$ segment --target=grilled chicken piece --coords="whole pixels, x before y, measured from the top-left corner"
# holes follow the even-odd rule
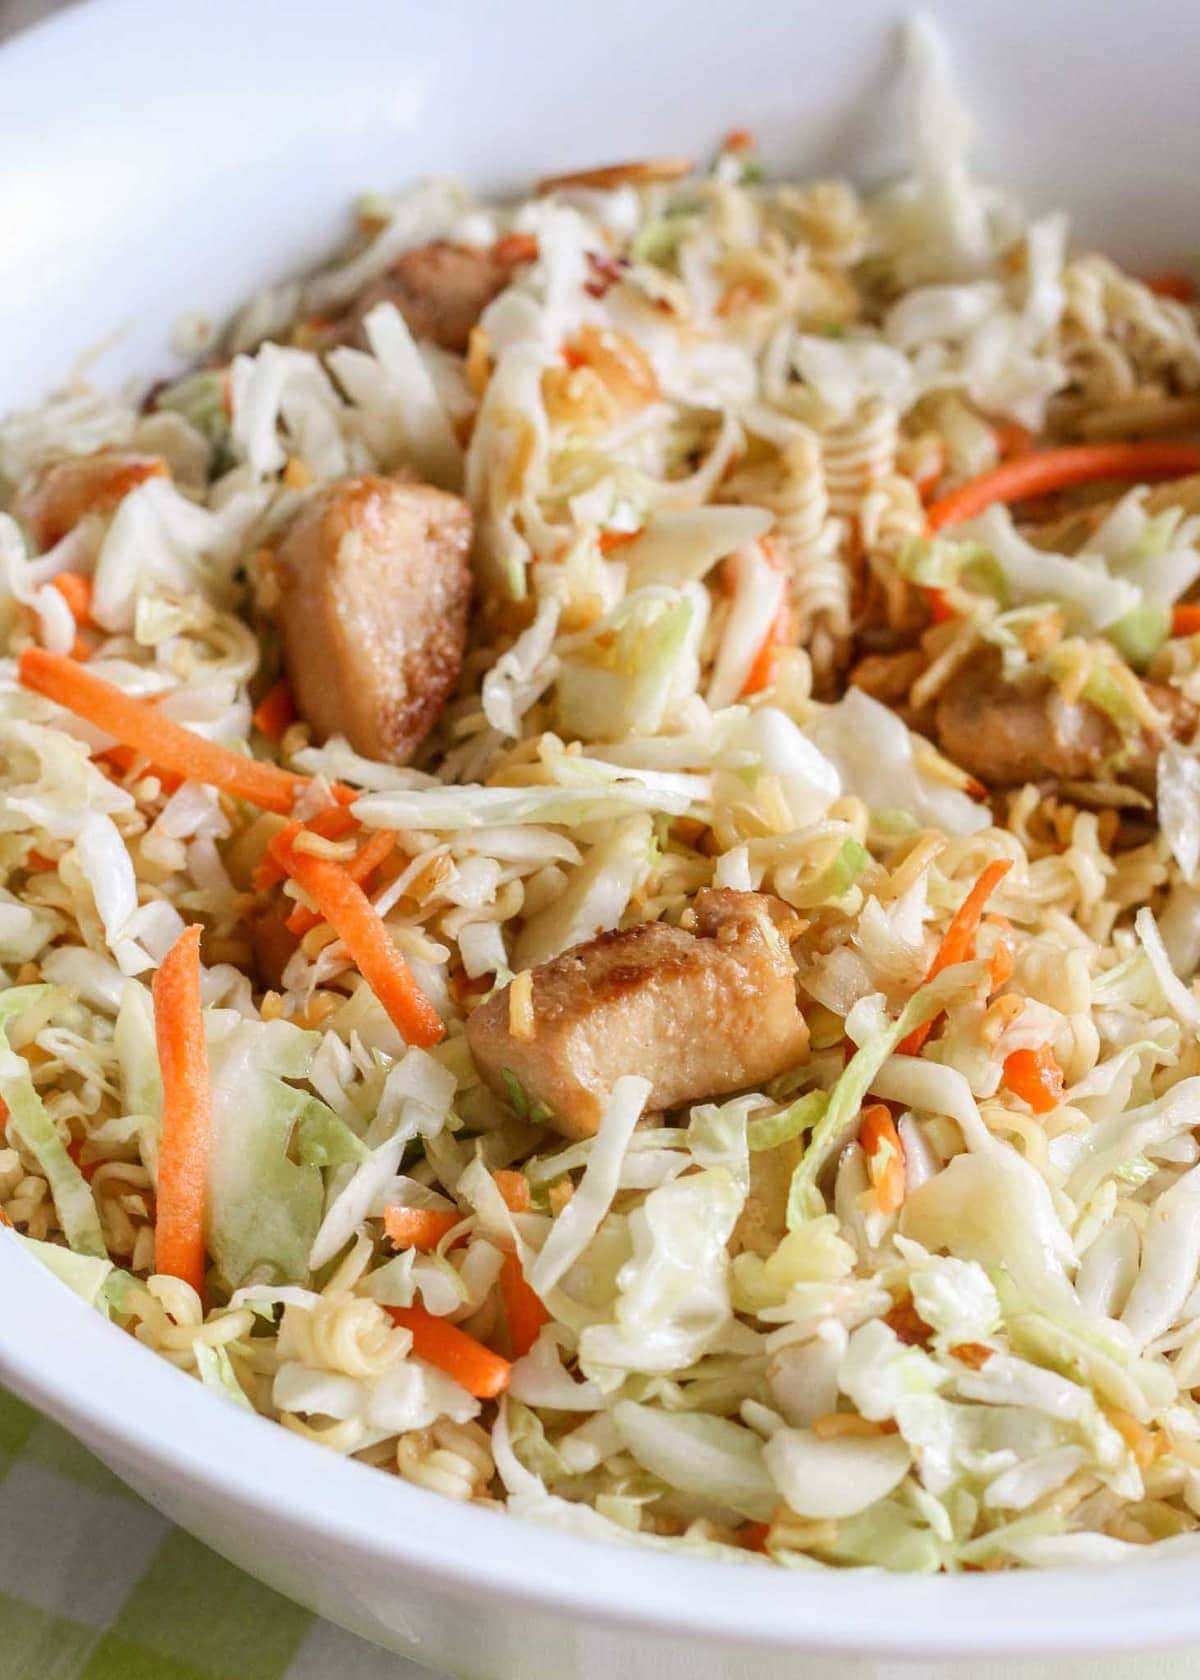
[[[530,237],[513,235],[487,247],[473,247],[438,241],[403,253],[387,271],[365,287],[333,329],[335,342],[361,341],[363,319],[378,303],[394,302],[416,338],[429,340],[446,350],[461,354],[466,351],[470,332],[489,303],[510,283],[515,268],[536,258],[537,243]]]
[[[1008,682],[1001,676],[998,660],[972,662],[958,671],[939,696],[935,713],[935,735],[941,752],[990,788],[1044,781],[1090,781],[1106,774],[1106,766],[1124,749],[1121,735],[1106,715],[1086,701],[1068,702],[1047,678],[1032,677],[1028,683]],[[1196,711],[1177,690],[1155,683],[1144,684],[1148,697],[1167,721],[1167,733],[1187,739],[1196,728]],[[1153,787],[1154,764],[1162,739],[1147,732],[1132,750],[1125,746],[1118,779],[1145,790]]]
[[[467,1023],[467,1040],[483,1078],[502,1096],[515,1078],[535,1112],[548,1111],[547,1122],[569,1138],[594,1135],[615,1081],[624,1074],[640,1074],[652,1082],[646,1108],[660,1110],[759,1085],[807,1058],[809,1031],[795,999],[795,967],[786,939],[796,920],[786,905],[763,895],[708,888],[696,897],[695,931],[651,922],[585,942],[532,970],[532,1031],[525,1036],[514,1034],[508,987],[477,1008]]]
[[[91,454],[63,459],[45,467],[17,493],[12,513],[27,526],[41,552],[53,547],[88,514],[111,514],[127,494],[152,477],[168,476],[166,464],[156,456],[101,449]]]
[[[367,475],[335,484],[309,499],[286,532],[274,560],[279,599],[276,609],[286,671],[298,710],[319,739],[342,733],[363,756],[396,763],[407,761],[433,725],[457,679],[462,662],[471,589],[468,555],[472,534],[471,514],[463,500],[427,486]]]

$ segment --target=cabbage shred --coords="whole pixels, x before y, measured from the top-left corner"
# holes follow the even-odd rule
[[[0,665],[0,1211],[17,1239],[83,1297],[226,1399],[402,1478],[586,1534],[743,1559],[920,1571],[1109,1560],[1200,1533],[1200,823],[1196,757],[1172,743],[1158,766],[1159,828],[1120,844],[1111,791],[1026,788],[991,801],[919,732],[942,682],[977,659],[1096,706],[1126,749],[1157,719],[1148,675],[1200,702],[1200,653],[1170,632],[1172,608],[1200,577],[1200,523],[1186,504],[1165,515],[1135,486],[1056,550],[999,508],[926,541],[919,485],[953,484],[994,466],[1005,425],[1061,434],[1109,423],[1111,387],[1149,402],[1200,388],[1195,317],[1097,258],[1072,258],[1062,217],[1033,221],[969,173],[967,118],[947,89],[941,46],[920,26],[911,41],[917,124],[909,175],[869,198],[843,182],[773,183],[734,146],[688,179],[571,188],[501,208],[444,183],[363,205],[363,238],[324,273],[254,300],[231,331],[227,370],[191,373],[145,413],[78,387],[0,426],[2,657]],[[710,884],[776,894],[807,923],[796,947],[812,1054],[766,1089],[655,1116],[636,1065],[616,1084],[596,1138],[565,1144],[516,1078],[501,1102],[480,1083],[462,1035],[467,1011],[492,988],[596,933],[680,914]],[[475,514],[481,611],[460,689],[414,767],[378,765],[295,724],[273,745],[250,722],[271,650],[268,548],[311,490],[353,473],[397,468],[465,493]],[[449,1032],[433,1052],[407,1049],[338,941],[307,934],[271,990],[259,984],[247,916],[273,819],[130,758],[16,682],[14,658],[28,641],[68,653],[79,633],[56,576],[92,580],[85,646],[95,673],[208,738],[356,788],[359,820],[400,837],[371,894]],[[208,1200],[209,1298],[154,1270],[154,1200],[162,1100],[148,984],[183,925],[205,925],[204,1005],[215,1114]],[[362,347],[321,350],[312,337],[406,251],[436,239],[484,247],[514,235],[537,248],[482,314],[465,357],[416,339],[391,303],[367,313]],[[547,1319],[498,1400],[480,1400],[423,1357],[389,1311],[420,1306],[503,1354],[513,1254]],[[13,515],[48,462],[105,447],[152,456],[167,468],[45,543]],[[894,648],[933,589],[949,615],[902,711],[844,680],[860,626]],[[922,985],[955,911],[988,861],[1012,865],[967,958]],[[884,1195],[887,1163],[859,1139],[863,1105],[886,1101],[903,1157],[903,1195]],[[382,1232],[387,1208],[449,1216],[441,1243],[395,1253]],[[1029,1053],[1051,1058],[1063,1084],[1046,1104],[1013,1071]],[[528,1202],[502,1194],[496,1174],[518,1172]],[[918,1054],[902,1054],[912,1028],[938,1020]]]

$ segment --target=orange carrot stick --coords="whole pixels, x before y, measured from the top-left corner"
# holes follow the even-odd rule
[[[182,778],[149,762],[144,755],[127,746],[118,745],[93,753],[93,760],[110,768],[120,776],[127,776],[137,768],[139,776],[153,776],[160,781],[165,792],[172,793],[182,784]]]
[[[944,590],[936,587],[927,587],[926,594],[932,623],[936,625],[954,620],[959,616],[948,601]]]
[[[906,1188],[906,1172],[903,1148],[890,1111],[883,1103],[871,1105],[862,1112],[859,1135],[877,1204],[884,1213],[896,1212],[903,1202]]]
[[[205,1268],[204,1228],[211,1121],[211,1098],[200,992],[200,927],[192,925],[178,938],[155,975],[152,988],[156,1038],[164,1092],[155,1221],[155,1270],[187,1282],[203,1299]]]
[[[492,253],[498,262],[515,266],[536,261],[539,253],[538,241],[533,234],[515,232],[506,235],[497,240],[492,248]]]
[[[462,1222],[464,1216],[457,1211],[395,1206],[385,1208],[384,1223],[385,1234],[394,1246],[401,1249],[411,1248],[424,1252],[432,1251],[454,1227]]]
[[[1190,303],[1196,298],[1196,284],[1189,275],[1180,271],[1169,271],[1147,276],[1144,282],[1148,289],[1157,295],[1170,298],[1183,303]]]
[[[296,711],[291,691],[285,678],[280,678],[266,693],[253,714],[253,725],[273,743],[278,743],[296,718]]]
[[[516,1253],[510,1252],[505,1256],[500,1275],[500,1287],[512,1352],[515,1358],[523,1357],[533,1345],[543,1325],[548,1322],[549,1316],[542,1302],[525,1278],[520,1259]],[[493,1173],[493,1179],[509,1211],[520,1214],[530,1211],[531,1199],[528,1180],[521,1171],[501,1168]]]
[[[532,1208],[528,1180],[522,1172],[508,1169],[494,1171],[492,1176],[506,1206],[512,1213],[527,1213]]]
[[[549,1320],[549,1315],[543,1303],[525,1278],[519,1256],[514,1251],[505,1255],[500,1274],[500,1287],[513,1358],[521,1358],[532,1348],[542,1328]]]
[[[1011,946],[1004,939],[997,939],[989,959],[989,971],[991,990],[996,993],[1010,979],[1014,969],[1014,959]]]
[[[636,539],[641,533],[641,529],[628,531],[615,529],[607,529],[600,532],[598,542],[601,552],[606,555],[615,551]]]
[[[398,1030],[408,1042],[427,1048],[444,1037],[444,1025],[395,947],[384,924],[357,883],[336,862],[296,849],[284,830],[269,843],[272,853],[311,899],[325,921],[329,923]]]
[[[406,1308],[391,1307],[387,1309],[396,1325],[413,1333],[413,1354],[443,1371],[469,1393],[479,1398],[494,1398],[507,1388],[512,1364],[444,1319],[434,1316],[419,1305]]]
[[[741,690],[742,697],[762,691],[774,681],[778,650],[790,642],[791,626],[790,609],[785,599],[778,611],[748,672]]]
[[[1171,635],[1175,637],[1192,636],[1200,633],[1200,605],[1192,604],[1179,604],[1172,609]]]
[[[736,1542],[742,1549],[752,1552],[762,1553],[766,1551],[772,1524],[765,1522],[747,1522],[737,1531]]]
[[[1016,457],[953,490],[927,509],[927,526],[931,532],[972,518],[997,502],[1011,503],[1099,480],[1122,479],[1141,481],[1176,477],[1200,472],[1200,445],[1165,441],[1084,445],[1032,452]]]
[[[340,805],[322,810],[304,822],[292,821],[280,833],[289,845],[303,828],[330,840],[339,840],[356,831],[359,825],[349,810]],[[252,884],[256,892],[265,892],[286,878],[288,872],[268,849],[258,860],[252,874]]]
[[[394,831],[378,830],[371,835],[356,855],[343,865],[347,875],[361,886],[388,857],[395,845],[397,836]],[[289,915],[286,922],[289,931],[301,938],[321,921],[319,913],[299,904]]]
[[[77,572],[63,571],[50,580],[53,587],[57,589],[66,602],[77,625],[85,625],[90,621],[93,592],[93,584],[91,578]]]
[[[1012,1093],[1025,1101],[1036,1114],[1049,1113],[1061,1103],[1065,1090],[1064,1075],[1049,1044],[1034,1049],[1026,1048],[1015,1050],[1004,1061],[1003,1082]]]
[[[1033,447],[1033,438],[1028,429],[1016,422],[1002,421],[993,424],[992,428],[998,454],[1003,461],[1029,453]]]
[[[155,707],[94,676],[74,660],[30,646],[19,655],[18,672],[22,685],[57,703],[181,778],[200,781],[264,809],[290,815],[297,797],[311,785],[308,779],[216,744],[162,716]],[[358,797],[350,788],[334,789],[335,797],[343,804]]]
[[[946,968],[968,959],[974,947],[974,938],[988,898],[1011,867],[1011,859],[996,859],[985,867],[952,919],[923,982],[927,984]],[[918,1055],[934,1024],[933,1019],[908,1035],[898,1047],[898,1054]]]

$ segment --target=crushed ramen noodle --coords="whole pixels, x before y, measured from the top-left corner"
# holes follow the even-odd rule
[[[252,300],[208,361],[131,406],[76,384],[0,428],[0,1099],[0,1242],[20,1243],[126,1332],[229,1401],[409,1484],[590,1535],[758,1562],[939,1571],[1106,1561],[1195,1545],[1200,1523],[1200,629],[1200,331],[1186,276],[1132,276],[972,178],[938,40],[917,23],[908,37],[916,132],[909,174],[869,195],[843,181],[773,182],[740,132],[698,170],[669,158],[555,177],[519,203],[476,202],[454,183],[361,201],[354,243],[323,271]]]

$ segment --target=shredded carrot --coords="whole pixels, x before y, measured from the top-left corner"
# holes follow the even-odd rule
[[[931,621],[935,624],[940,624],[954,620],[959,616],[949,603],[943,590],[935,587],[928,587],[926,593]]]
[[[36,849],[31,849],[26,856],[24,866],[28,872],[56,872],[58,867],[57,861],[47,856]]]
[[[780,648],[788,645],[791,638],[791,618],[789,606],[785,597],[749,670],[741,690],[742,697],[759,692],[770,686],[775,679],[778,652]]]
[[[953,917],[924,980],[925,985],[948,967],[968,959],[974,947],[974,938],[988,898],[1011,867],[1011,859],[997,859],[986,866]],[[918,1055],[933,1026],[932,1019],[908,1035],[898,1047],[899,1054]]]
[[[859,1135],[877,1204],[883,1213],[896,1212],[903,1202],[906,1188],[906,1172],[903,1148],[890,1111],[883,1103],[871,1105],[862,1112]]]
[[[1173,637],[1193,636],[1200,633],[1200,605],[1192,604],[1180,604],[1173,607],[1171,630]]]
[[[737,128],[727,133],[722,143],[722,149],[727,152],[740,153],[754,150],[757,144],[756,137],[751,130],[744,128]]]
[[[93,753],[93,758],[120,776],[125,777],[135,772],[140,776],[152,776],[159,780],[165,792],[172,793],[182,784],[183,778],[164,770],[148,761],[144,754],[124,746],[119,745]]]
[[[225,748],[162,716],[152,704],[128,694],[88,672],[75,660],[30,646],[19,655],[18,674],[22,684],[86,720],[166,770],[189,780],[197,780],[265,809],[289,815],[297,797],[311,785],[309,779]],[[334,789],[338,802],[346,803],[358,797],[352,789]]]
[[[1148,289],[1157,295],[1173,299],[1183,303],[1190,303],[1196,298],[1196,284],[1189,275],[1181,271],[1168,271],[1147,276],[1144,282]]]
[[[606,555],[615,551],[636,539],[641,533],[641,529],[629,531],[614,529],[607,529],[600,532],[598,542],[601,552]]]
[[[1012,1052],[1004,1061],[1004,1083],[1011,1092],[1025,1101],[1036,1114],[1049,1113],[1061,1103],[1065,1089],[1064,1075],[1049,1044],[1034,1049],[1024,1048]]]
[[[965,1342],[951,1346],[947,1351],[960,1362],[975,1371],[982,1369],[991,1358],[995,1350],[985,1344],[977,1342]]]
[[[738,281],[727,287],[718,301],[715,313],[722,318],[729,318],[737,315],[764,301],[764,290],[761,284],[751,281]]]
[[[72,1139],[66,1146],[66,1151],[68,1155],[78,1168],[85,1181],[89,1183],[101,1164],[100,1160],[85,1162],[81,1159],[83,1147],[83,1139]]]
[[[514,1251],[505,1255],[500,1274],[500,1288],[513,1358],[521,1358],[532,1348],[542,1328],[549,1320],[549,1315],[542,1302],[525,1278],[519,1257]]]
[[[329,840],[339,840],[356,831],[359,826],[356,818],[343,806],[334,806],[321,811],[303,823],[292,821],[280,833],[290,843],[303,827]],[[257,862],[252,873],[252,884],[256,892],[263,893],[286,878],[287,871],[268,848]]]
[[[340,864],[296,849],[285,829],[269,843],[273,854],[314,903],[321,916],[331,926],[398,1030],[407,1041],[425,1048],[431,1046],[444,1036],[444,1025],[394,945],[383,922],[360,887]]]
[[[62,595],[77,625],[85,625],[90,622],[93,593],[93,584],[91,578],[73,571],[63,571],[50,580],[52,585]]]
[[[780,648],[788,645],[792,639],[791,613],[786,590],[784,590],[777,613],[749,669],[741,690],[742,697],[761,691],[770,686],[776,676],[776,657]],[[785,568],[783,557],[769,537],[760,542],[761,553],[775,572],[783,572]]]
[[[385,1208],[384,1219],[385,1234],[394,1246],[400,1249],[414,1249],[424,1252],[432,1251],[454,1227],[462,1222],[463,1215],[456,1211],[394,1206]]]
[[[1162,1432],[1150,1430],[1130,1413],[1114,1406],[1102,1408],[1108,1420],[1122,1437],[1140,1468],[1147,1468],[1161,1452],[1167,1450],[1167,1442]]]
[[[989,959],[989,971],[991,990],[996,993],[1010,979],[1014,968],[1014,959],[1011,946],[1004,939],[997,939]]]
[[[983,926],[995,930],[995,939],[989,959],[989,972],[992,992],[996,992],[1012,977],[1015,961],[1012,944],[1008,936],[1013,934],[1013,925],[1006,916],[993,912],[983,916]]]
[[[761,1553],[766,1551],[772,1524],[763,1522],[747,1522],[737,1532],[736,1539],[741,1548],[748,1551]]]
[[[388,857],[394,848],[397,837],[395,831],[379,830],[373,833],[354,857],[344,864],[345,873],[359,885],[364,884]],[[297,906],[287,918],[286,927],[300,938],[320,923],[319,913],[304,906]]]
[[[993,424],[992,430],[998,454],[1001,460],[1005,461],[1028,454],[1033,448],[1033,436],[1027,428],[1014,421],[1001,421]]]
[[[531,1202],[528,1180],[522,1172],[509,1169],[496,1170],[492,1175],[497,1188],[510,1212],[517,1213],[530,1212]]]
[[[932,504],[927,511],[927,526],[931,532],[973,518],[992,504],[1017,502],[1099,480],[1118,479],[1142,481],[1183,476],[1200,472],[1200,445],[1165,441],[1083,445],[1031,452],[1008,461],[962,485]]]
[[[286,679],[281,677],[268,691],[253,713],[253,725],[272,742],[278,743],[296,718],[296,711],[291,691]]]
[[[493,256],[501,263],[514,266],[533,262],[538,259],[539,249],[536,237],[527,233],[510,233],[497,240],[492,249]]]
[[[155,1270],[187,1282],[203,1299],[205,1267],[204,1228],[211,1118],[211,1097],[200,993],[200,926],[190,926],[179,936],[154,977],[152,989],[157,1049],[162,1078],[163,1096],[155,1227]]]
[[[469,1393],[478,1398],[495,1398],[507,1387],[512,1364],[444,1319],[434,1316],[418,1305],[406,1308],[391,1307],[387,1309],[396,1325],[413,1333],[413,1354],[443,1371]]]

